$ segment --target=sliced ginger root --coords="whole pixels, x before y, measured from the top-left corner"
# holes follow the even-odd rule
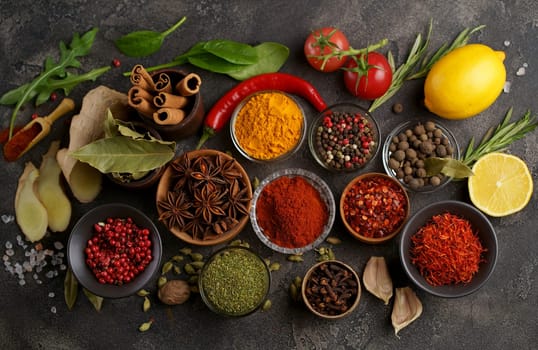
[[[47,210],[41,202],[36,192],[36,181],[39,176],[39,171],[31,162],[27,162],[23,172],[19,179],[15,199],[15,212],[16,220],[21,230],[29,241],[34,242],[43,238],[46,233],[48,225],[48,217]]]
[[[53,232],[62,232],[66,230],[70,222],[72,210],[71,202],[66,195],[60,183],[61,175],[61,169],[56,159],[56,155],[59,149],[60,141],[53,141],[47,153],[43,155],[42,162],[39,169],[39,177],[37,180],[37,193],[41,202],[47,210],[48,220],[48,227]]]

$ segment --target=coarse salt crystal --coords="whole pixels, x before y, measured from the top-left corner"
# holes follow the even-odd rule
[[[24,286],[26,283],[27,282],[23,279],[20,279],[19,281],[19,285]]]
[[[510,41],[509,40],[505,40],[504,42],[504,46],[508,47],[510,45]]]
[[[53,292],[49,292],[48,295],[49,298],[54,298],[55,297],[55,293]]]
[[[522,66],[526,68],[528,67],[528,63],[525,62],[525,64],[524,62]]]
[[[6,241],[5,244],[5,248],[7,249],[11,249],[13,248],[13,244],[9,241]]]
[[[504,85],[503,90],[505,93],[509,93],[510,91],[511,86],[511,82],[507,81],[506,81]]]
[[[4,224],[8,224],[14,221],[14,219],[15,219],[13,215],[9,215],[3,214],[2,216],[1,214],[1,219]]]
[[[517,76],[524,76],[526,72],[525,67],[521,67],[517,70],[516,75]]]
[[[53,243],[55,244],[54,245],[55,249],[60,250],[64,248],[64,244],[63,246],[62,242],[57,241]]]
[[[56,314],[57,310],[55,306],[52,306],[50,310],[51,310],[52,313]]]
[[[13,249],[7,249],[5,252],[5,254],[11,257],[15,255],[15,253]]]

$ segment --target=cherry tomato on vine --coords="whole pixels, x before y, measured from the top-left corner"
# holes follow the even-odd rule
[[[322,72],[332,72],[342,67],[346,62],[348,57],[344,56],[340,58],[332,53],[336,54],[340,51],[344,51],[349,49],[349,43],[347,37],[338,29],[331,27],[325,27],[323,28],[312,31],[305,41],[304,48],[304,53],[310,65],[315,69]],[[316,58],[322,55],[330,55],[324,59]]]
[[[385,56],[376,52],[369,52],[366,57],[362,55],[349,60],[344,69],[344,83],[349,92],[355,96],[363,99],[372,100],[382,96],[390,87],[392,80],[392,70]]]

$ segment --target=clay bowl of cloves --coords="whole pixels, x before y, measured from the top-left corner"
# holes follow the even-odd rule
[[[158,184],[156,198],[156,203],[159,219],[173,235],[190,244],[201,246],[217,245],[231,240],[240,233],[249,220],[249,213],[252,197],[252,187],[248,175],[244,169],[234,158],[227,154],[216,150],[206,149],[186,152],[171,161],[168,165]]]
[[[359,304],[361,295],[361,287],[359,278],[356,272],[348,265],[340,261],[333,260],[319,262],[314,265],[308,270],[303,279],[301,290],[301,294],[306,307],[315,315],[322,318],[334,320],[342,318],[347,316],[355,310]]]
[[[195,134],[201,127],[205,113],[202,97],[200,91],[201,79],[197,74],[175,69],[158,70],[150,73],[141,65],[135,65],[131,72],[130,80],[132,85],[128,92],[128,104],[137,111],[143,122],[158,131],[165,140],[177,140],[186,138]]]

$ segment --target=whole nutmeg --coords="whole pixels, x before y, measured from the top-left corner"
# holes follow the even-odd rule
[[[171,305],[176,305],[181,304],[188,300],[191,292],[189,284],[183,280],[168,280],[164,285],[159,288],[158,293],[158,297],[164,304]]]

